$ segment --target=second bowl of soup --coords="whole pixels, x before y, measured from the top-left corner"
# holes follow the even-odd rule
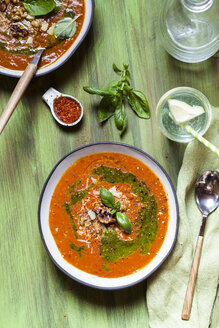
[[[123,288],[134,284],[147,277],[155,271],[167,257],[172,249],[175,242],[178,226],[178,207],[175,192],[170,179],[160,165],[144,152],[128,145],[109,143],[98,143],[100,144],[89,145],[76,150],[69,154],[58,163],[45,183],[41,196],[39,207],[39,225],[42,239],[49,255],[55,264],[64,272],[74,279],[90,286],[105,289]]]

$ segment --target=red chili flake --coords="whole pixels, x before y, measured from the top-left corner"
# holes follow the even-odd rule
[[[64,123],[69,124],[70,124],[78,120],[81,114],[81,107],[79,103],[75,100],[74,99],[63,96],[60,96],[54,99],[54,106],[55,112],[59,119],[63,121]]]

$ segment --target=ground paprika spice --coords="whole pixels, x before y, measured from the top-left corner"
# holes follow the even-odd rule
[[[69,124],[76,122],[79,118],[81,114],[81,107],[79,103],[75,100],[71,98],[64,96],[60,96],[54,99],[54,108],[55,112],[59,119],[63,121],[64,123]]]

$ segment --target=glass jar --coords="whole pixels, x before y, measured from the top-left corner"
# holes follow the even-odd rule
[[[160,34],[164,47],[168,53],[177,59],[184,62],[192,63],[204,61],[214,55],[219,49],[219,0],[167,0],[162,8],[160,20]]]
[[[195,138],[191,134],[186,131],[184,127],[175,123],[169,109],[168,100],[170,99],[174,99],[182,101],[192,106],[200,106],[204,108],[204,113],[187,122],[187,125],[190,125],[198,134],[202,135],[206,132],[210,125],[212,117],[212,109],[210,104],[207,98],[199,91],[193,88],[187,87],[179,87],[170,90],[162,96],[157,105],[156,112],[156,116],[159,127],[162,133],[168,138],[172,140],[177,142],[186,143],[191,141]]]

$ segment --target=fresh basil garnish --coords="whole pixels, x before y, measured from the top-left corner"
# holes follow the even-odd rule
[[[120,85],[120,81],[114,80],[112,81],[107,85],[106,90],[107,92],[108,90],[111,94],[116,95],[118,94],[118,88]]]
[[[128,97],[128,101],[131,107],[140,118],[146,118],[144,119],[150,118],[150,112],[148,102],[145,96],[141,91],[133,90],[131,92],[130,90]]]
[[[84,88],[83,86],[84,91],[88,92],[90,94],[94,94],[102,96],[113,96],[114,94],[115,93],[109,90],[104,90],[97,88],[93,87],[89,87],[85,86]]]
[[[56,4],[55,0],[24,0],[23,3],[24,7],[29,14],[33,16],[40,16],[45,15],[49,13],[56,8]]]
[[[132,230],[132,227],[130,221],[128,217],[125,213],[118,212],[117,211],[116,216],[117,221],[119,224],[123,229],[126,233],[131,234]]]
[[[101,200],[105,206],[112,208],[114,208],[115,202],[113,195],[111,192],[103,187],[101,187],[99,191],[100,193]]]
[[[107,85],[106,89],[102,89],[91,87],[84,87],[84,90],[90,94],[95,94],[99,95],[103,97],[98,107],[98,119],[100,124],[105,121],[114,115],[115,124],[119,131],[121,136],[126,129],[127,123],[127,119],[126,110],[124,105],[127,99],[130,106],[137,115],[141,118],[145,119],[150,118],[150,112],[146,96],[142,92],[137,90],[133,90],[130,86],[130,72],[127,64],[123,64],[123,69],[119,69],[114,63],[113,65],[113,69],[116,73],[120,75],[120,80],[112,81]]]
[[[79,16],[78,16],[74,18],[68,17],[66,17],[60,20],[56,23],[54,31],[54,35],[56,38],[65,39],[73,37],[73,36],[76,32],[77,27],[76,25],[76,21]]]
[[[115,214],[118,210],[119,211],[121,205],[119,201],[115,203],[114,208],[110,213],[111,213],[111,215]]]
[[[113,70],[117,73],[121,73],[121,71],[114,62],[113,65]]]
[[[108,96],[104,96],[101,101],[98,108],[98,118],[100,123],[101,123],[105,121],[113,115],[115,110],[114,106],[112,102],[112,97]]]
[[[119,201],[117,202],[116,203],[113,194],[108,190],[103,187],[101,187],[100,190],[99,190],[102,203],[106,206],[112,208],[111,215],[115,214],[116,212],[116,218],[118,223],[122,228],[125,232],[130,234],[132,231],[132,227],[130,221],[128,217],[125,213],[119,212],[121,205]]]
[[[119,211],[121,206],[120,202],[119,201],[117,202],[116,203],[114,207],[114,210],[117,211]]]
[[[115,111],[114,117],[115,119],[115,123],[117,127],[120,131],[120,134],[122,134],[126,128],[127,124],[127,116],[125,110],[125,108],[121,100],[121,103],[119,103]]]

